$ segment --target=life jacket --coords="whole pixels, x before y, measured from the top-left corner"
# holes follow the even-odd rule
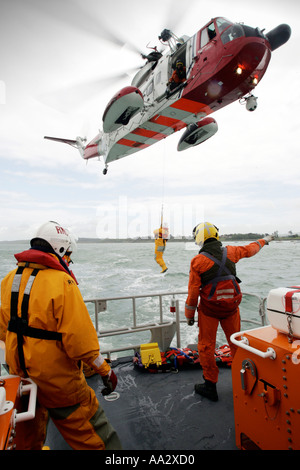
[[[35,249],[31,249],[15,255],[19,265],[15,274],[12,286],[11,295],[10,320],[8,324],[8,331],[12,332],[17,334],[18,351],[20,366],[27,378],[28,376],[25,364],[23,345],[23,336],[48,340],[62,341],[62,334],[55,331],[50,331],[28,326],[28,310],[30,293],[34,282],[40,270],[46,267],[63,271],[70,275],[68,268],[61,263],[58,257],[54,257],[47,253]],[[30,267],[30,263],[35,267],[28,279],[24,292],[21,307],[21,317],[18,316],[18,307],[19,291],[22,275],[25,268]]]
[[[230,347],[226,344],[224,345],[219,347],[215,349],[215,353],[214,354],[216,362],[216,364],[220,367],[230,367],[232,363],[232,357]]]
[[[74,280],[75,280],[65,261],[60,257],[53,251],[47,248],[41,248],[33,248],[14,255],[18,262],[19,263],[36,263],[42,265],[46,267],[63,271],[72,276]]]
[[[78,282],[73,272],[70,268],[70,264],[73,263],[72,258],[71,260],[71,255],[70,255],[66,253],[62,259],[63,259],[63,260],[66,264],[70,273],[70,274],[76,282],[77,286],[78,284]]]
[[[222,247],[220,242],[212,242],[201,249],[200,254],[212,260],[215,264],[206,272],[201,274],[201,279],[202,285],[200,291],[200,296],[201,300],[200,305],[202,311],[206,315],[221,319],[225,318],[235,313],[242,299],[242,294],[239,285],[240,280],[236,276],[235,264],[227,258],[227,251],[226,247]]]
[[[176,348],[170,347],[164,352],[160,352],[161,356],[161,365],[151,364],[147,367],[142,363],[141,357],[139,353],[137,352],[134,357],[133,360],[134,365],[140,370],[147,371],[151,373],[164,372],[178,372],[179,369],[191,366],[192,367],[200,367],[199,356],[197,351],[189,348]]]
[[[142,363],[140,354],[137,351],[133,359],[133,364],[141,371],[153,373],[164,372],[176,372],[188,368],[201,368],[198,351],[190,348],[178,348],[170,347],[165,352],[161,352],[161,365],[151,364],[147,367]],[[215,356],[216,364],[220,367],[230,367],[232,362],[230,347],[226,344],[215,349],[214,358]]]

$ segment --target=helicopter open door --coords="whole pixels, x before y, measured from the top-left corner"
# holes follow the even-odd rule
[[[169,63],[168,80],[170,79],[173,73],[176,68],[176,64],[177,62],[181,62],[182,63],[184,68],[188,69],[187,59],[186,58],[187,44],[185,41],[185,43],[179,46],[178,45],[178,49],[171,57]]]
[[[186,53],[187,45],[186,43],[182,45],[181,45],[178,50],[171,58],[171,75],[174,69],[175,71],[177,61],[181,61],[182,62],[184,67],[186,67]]]
[[[155,70],[154,79],[154,99],[155,101],[159,101],[165,94],[170,74],[170,61],[166,60],[164,60],[159,63]]]

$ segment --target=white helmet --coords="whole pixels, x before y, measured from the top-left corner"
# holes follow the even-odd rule
[[[45,223],[38,229],[34,238],[42,239],[49,243],[53,249],[59,256],[63,257],[66,252],[70,246],[72,241],[69,232],[65,229],[59,224],[53,221],[50,221]]]

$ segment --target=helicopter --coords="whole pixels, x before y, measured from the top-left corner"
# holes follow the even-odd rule
[[[102,129],[88,144],[86,138],[78,137],[74,140],[56,137],[44,136],[45,139],[66,143],[78,149],[84,160],[103,157],[104,165],[103,174],[107,173],[109,163],[143,150],[178,131],[186,129],[179,140],[177,150],[182,151],[204,142],[215,134],[218,129],[217,121],[209,115],[238,100],[245,105],[248,111],[254,111],[257,107],[257,97],[254,96],[253,91],[264,75],[271,59],[271,53],[290,39],[291,29],[288,24],[281,24],[266,34],[262,30],[239,23],[234,23],[222,17],[217,17],[210,20],[207,24],[191,37],[185,35],[178,38],[170,29],[164,29],[157,38],[167,48],[161,53],[154,46],[151,53],[141,55],[146,61],[133,78],[130,85],[123,88],[114,95],[107,105],[102,118]],[[172,84],[171,77],[179,61],[183,67],[185,76],[180,83]]]

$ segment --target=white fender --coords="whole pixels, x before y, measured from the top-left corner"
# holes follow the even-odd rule
[[[137,87],[129,86],[124,88],[114,95],[108,104],[104,112],[103,117],[103,129],[106,134],[113,131],[124,125],[128,124],[129,120],[138,112],[142,109],[144,102],[143,96],[141,92]]]
[[[192,123],[188,125],[186,130],[180,140],[178,144],[177,150],[181,151],[186,149],[197,145],[203,142],[214,135],[218,131],[218,126],[216,122],[212,117],[206,117],[196,123]]]

